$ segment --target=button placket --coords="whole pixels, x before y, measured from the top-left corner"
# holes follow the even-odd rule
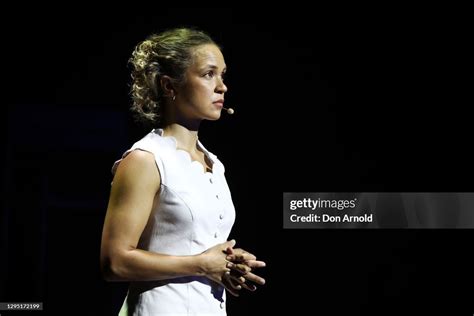
[[[215,204],[218,218],[216,222],[216,230],[214,233],[214,238],[218,238],[220,235],[221,227],[222,229],[224,215],[223,206],[224,202],[219,194],[220,193],[218,184],[217,186],[212,186],[212,188],[211,192],[213,191],[215,195],[216,202]],[[213,179],[212,175],[210,175],[209,180],[210,183],[213,184],[216,182]]]

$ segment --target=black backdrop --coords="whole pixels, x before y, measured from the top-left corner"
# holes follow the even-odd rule
[[[257,9],[243,5],[239,8],[123,8],[122,12],[87,7],[53,8],[15,8],[7,13],[12,21],[4,22],[3,53],[4,105],[2,109],[2,188],[0,302],[44,301],[44,314],[116,315],[126,291],[126,283],[107,283],[101,279],[99,268],[100,237],[110,187],[112,163],[147,131],[134,124],[128,112],[128,70],[126,64],[134,45],[152,32],[179,25],[196,26],[210,33],[223,47],[229,70],[227,104],[237,110],[234,116],[203,124],[199,139],[224,162],[237,211],[237,220],[231,235],[241,247],[249,249],[269,264],[260,273],[267,278],[267,285],[228,302],[229,315],[254,315],[274,309],[289,309],[296,315],[379,315],[441,312],[446,315],[473,314],[473,259],[467,256],[472,246],[473,230],[283,230],[282,218],[282,192],[357,191],[472,191],[472,154],[469,149],[470,117],[461,93],[467,86],[462,77],[464,44],[444,19],[430,19],[424,10],[395,11],[381,8],[375,15],[363,9],[287,8]],[[463,27],[462,18],[449,25],[457,31]]]

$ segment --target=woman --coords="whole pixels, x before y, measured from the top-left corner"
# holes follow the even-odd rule
[[[225,288],[235,296],[241,288],[254,291],[256,287],[253,283],[264,284],[264,279],[252,273],[253,269],[265,266],[264,262],[256,260],[255,256],[241,249],[234,249],[235,240],[227,241],[235,216],[235,211],[224,174],[224,167],[217,157],[206,149],[198,139],[198,130],[202,120],[216,120],[220,118],[227,86],[223,82],[226,66],[221,50],[209,36],[200,31],[183,28],[170,30],[150,36],[136,47],[130,60],[132,67],[132,85],[133,109],[140,118],[158,127],[134,144],[112,168],[114,176],[103,232],[101,251],[101,264],[105,279],[113,281],[130,281],[130,287],[120,313],[124,315],[191,315],[208,314],[225,315]]]

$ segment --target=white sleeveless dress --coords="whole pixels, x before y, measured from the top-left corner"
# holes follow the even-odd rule
[[[201,163],[193,161],[186,151],[178,149],[175,138],[163,135],[162,129],[154,129],[125,152],[120,160],[116,161],[112,169],[113,175],[120,162],[132,151],[138,149],[152,153],[161,176],[160,203],[154,206],[147,224],[139,240],[138,248],[153,252],[181,256],[199,254],[211,247],[227,240],[235,220],[235,209],[232,201],[231,194],[224,175],[224,165],[198,141],[198,145],[213,164],[212,172],[205,172]],[[169,280],[130,282],[129,289],[119,315],[226,315],[225,289],[204,277],[182,277]]]

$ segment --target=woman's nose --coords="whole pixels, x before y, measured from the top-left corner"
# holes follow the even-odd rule
[[[216,87],[216,91],[222,93],[223,93],[227,92],[228,88],[227,87],[224,83],[222,79],[218,79],[218,81]]]

